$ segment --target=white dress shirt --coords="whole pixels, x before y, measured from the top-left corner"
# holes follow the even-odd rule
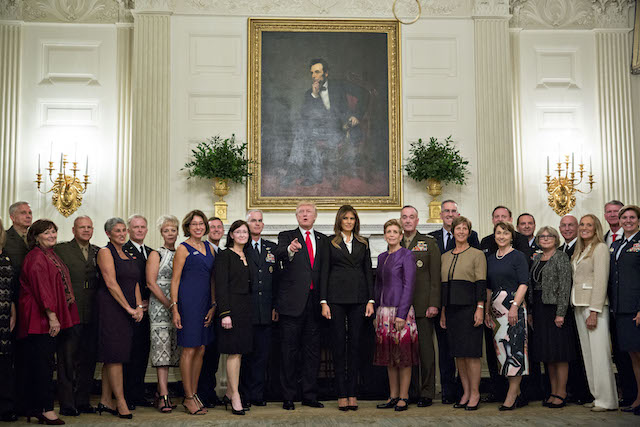
[[[148,255],[145,250],[143,245],[141,245],[131,240],[132,243],[137,250],[142,254],[145,259],[145,261],[148,257]]]
[[[343,241],[344,242],[347,249],[350,254],[352,253],[353,237],[353,233],[351,236],[351,240],[349,241],[347,241],[347,236],[343,233],[341,233]]]
[[[305,230],[301,227],[299,227],[299,230],[302,235],[302,240],[303,241],[299,242],[302,246],[301,250],[307,251],[306,242],[306,235],[307,231],[310,231],[309,237],[311,241],[314,258],[315,260],[316,250],[316,241],[314,232],[313,228],[309,229],[309,230]],[[292,260],[295,254],[289,247],[288,252],[290,262]]]
[[[613,242],[613,235],[615,234],[616,236],[616,241],[621,239],[623,236],[624,231],[621,226],[614,234],[613,232],[612,234],[610,229],[606,239],[606,243],[610,248]]]
[[[322,100],[326,110],[330,110],[330,103],[328,87],[328,81],[324,81],[326,82],[321,86],[325,89],[323,90],[321,89],[319,95]],[[317,99],[318,95],[314,95],[312,91],[312,96]]]
[[[253,250],[257,249],[258,253],[261,253],[261,240],[260,238],[257,240],[252,240],[251,242],[251,246],[255,249]],[[257,247],[256,249],[256,245],[257,243]]]

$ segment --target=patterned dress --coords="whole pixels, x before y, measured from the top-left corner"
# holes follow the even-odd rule
[[[177,335],[176,330],[172,323],[172,319],[171,312],[151,293],[149,304],[149,311],[151,343],[150,358],[152,366],[156,367],[173,366],[177,366],[180,358],[180,351],[177,344]],[[157,251],[160,256],[159,269],[156,283],[165,296],[170,299],[170,291],[173,262],[175,252],[161,246]]]

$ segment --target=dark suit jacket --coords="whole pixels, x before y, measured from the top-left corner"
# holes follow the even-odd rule
[[[24,259],[29,251],[28,247],[12,225],[7,231],[6,238],[6,242],[3,251],[10,258],[12,266],[16,275],[19,275],[21,270]]]
[[[637,233],[621,252],[619,258],[616,260],[615,254],[625,239],[620,239],[613,243],[610,250],[611,256],[611,263],[608,292],[610,308],[614,313],[633,314],[640,312],[640,276],[640,233]]]
[[[361,120],[367,105],[367,96],[365,92],[356,86],[345,81],[328,79],[328,89],[330,106],[330,110],[327,111],[321,97],[313,98],[311,89],[306,91],[303,105],[302,114],[303,119],[313,121],[319,119],[326,121],[327,114],[328,112],[334,121],[333,123],[324,123],[325,126],[329,126],[337,131],[342,132],[342,127],[346,124],[348,119],[353,116]],[[349,95],[358,101],[352,109],[353,104],[349,104]],[[309,124],[313,126],[314,122]]]
[[[93,311],[96,303],[95,298],[98,285],[98,276],[96,260],[97,253],[100,248],[92,244],[89,245],[89,251],[88,260],[85,260],[84,256],[80,247],[75,239],[71,241],[57,244],[54,249],[55,251],[69,269],[70,277],[80,317],[81,323],[90,323],[93,319]]]
[[[407,248],[412,252],[416,261],[416,276],[413,297],[413,304],[416,317],[425,317],[426,311],[429,307],[441,307],[441,255],[438,246],[434,237],[416,232],[416,234]],[[402,239],[401,244],[404,248],[404,239]]]
[[[531,249],[525,236],[517,232],[516,232],[514,241],[512,245],[514,248],[524,253],[528,258],[530,266],[531,264]],[[480,249],[488,256],[497,252],[498,248],[495,238],[493,233],[483,238],[480,244]]]
[[[139,251],[130,240],[124,244],[122,248],[124,252],[134,257],[140,272],[139,284],[142,300],[148,300],[150,296],[150,291],[146,285],[146,260],[143,254]],[[144,246],[145,250],[148,257],[151,253],[153,249],[145,245]]]
[[[316,250],[313,268],[311,266],[309,256],[305,244],[305,240],[300,232],[299,228],[281,232],[278,237],[278,245],[276,251],[276,257],[282,268],[282,273],[278,282],[278,292],[276,298],[276,310],[281,314],[291,316],[301,316],[304,310],[309,296],[311,282],[313,282],[314,290],[322,289],[328,279],[329,267],[329,242],[326,235],[314,230],[316,241]],[[287,249],[289,245],[296,237],[302,246],[290,261]],[[317,296],[320,292],[315,292],[317,300],[318,315],[320,312],[320,300]]]
[[[445,252],[444,241],[443,239],[442,228],[441,229],[434,231],[428,233],[428,235],[434,237],[436,241],[441,254]],[[471,247],[478,249],[480,249],[480,244],[477,232],[472,230],[467,240]]]
[[[320,299],[325,300],[329,303],[346,304],[362,304],[374,299],[374,289],[370,247],[354,238],[352,242],[352,253],[349,253],[345,243],[341,241],[338,249],[333,245],[332,241],[335,236],[328,237],[330,258],[329,267],[329,279],[320,290]]]
[[[275,255],[277,245],[273,242],[264,239],[260,239],[260,244],[261,248],[259,257],[253,246],[253,240],[250,239],[245,246],[244,250],[250,271],[253,303],[253,324],[258,325],[270,325],[272,321],[272,310],[274,307],[274,287],[278,272],[277,273],[278,266]]]
[[[574,253],[577,242],[577,241],[567,250],[565,250],[565,248],[567,244],[566,242],[558,248],[559,251],[564,252],[568,255],[569,258],[571,259]]]

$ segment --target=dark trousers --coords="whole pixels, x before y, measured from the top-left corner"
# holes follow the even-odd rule
[[[435,321],[435,328],[438,345],[438,354],[440,378],[441,383],[442,397],[452,400],[457,400],[458,394],[458,388],[455,377],[456,377],[456,367],[454,358],[450,354],[447,335],[447,330],[440,327],[439,321]]]
[[[0,377],[2,384],[0,387],[0,414],[2,414],[15,411],[14,405],[15,399],[15,383],[13,361],[13,355],[0,355]]]
[[[625,403],[631,404],[637,398],[637,386],[629,352],[620,351],[617,340],[617,333],[616,328],[615,315],[612,315],[610,322],[610,330],[613,352],[613,360],[616,365],[618,374],[617,378],[619,387],[621,392],[620,395],[622,400],[626,401]]]
[[[300,366],[300,380],[302,391],[302,400],[317,400],[317,378],[320,361],[320,310],[315,291],[310,291],[305,309],[300,316],[294,316],[280,315],[282,360],[281,379],[283,400],[296,400],[298,377],[295,373]]]
[[[435,352],[433,342],[434,328],[435,318],[420,317],[416,317],[416,321],[418,333],[418,339],[420,354],[420,364],[419,369],[420,373],[419,388],[419,397],[433,399],[435,396]]]
[[[146,312],[141,322],[135,324],[130,359],[129,363],[123,365],[123,369],[124,391],[127,402],[135,404],[145,399],[145,380],[146,370],[148,363],[150,347],[150,328],[149,317]]]
[[[217,336],[206,346],[203,358],[203,362],[199,379],[197,393],[202,400],[207,403],[216,404],[219,400],[216,394],[216,375],[218,370],[220,354],[218,348]],[[218,319],[217,314],[213,319]]]
[[[504,376],[500,375],[493,337],[493,329],[483,325],[484,331],[486,361],[490,376],[490,392],[499,400],[505,399],[508,386],[508,381]]]
[[[89,405],[95,370],[97,346],[97,332],[96,323],[84,323],[61,331],[57,338],[57,376],[58,398],[61,407],[70,408]]]
[[[27,336],[23,341],[26,360],[26,382],[29,392],[27,407],[27,414],[39,414],[43,412],[54,410],[54,387],[53,383],[54,361],[54,356],[56,348],[55,339],[48,334],[33,334]]]
[[[257,325],[253,324],[253,349],[251,353],[242,356],[240,379],[240,392],[244,402],[261,401],[265,400],[265,392],[266,373],[271,344],[272,325]]]
[[[331,315],[330,328],[331,334],[333,341],[333,358],[335,374],[335,378],[338,398],[356,397],[357,393],[359,350],[360,338],[363,324],[366,304],[330,304]]]

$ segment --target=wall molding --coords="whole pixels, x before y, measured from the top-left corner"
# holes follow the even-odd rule
[[[73,100],[56,100],[40,99],[38,103],[40,122],[40,126],[99,126],[100,116],[99,118],[100,104],[98,100],[91,100],[85,99],[77,101]]]
[[[97,41],[85,41],[83,42],[52,40],[41,41],[41,55],[42,53],[40,84],[78,83],[83,84],[94,84],[99,85],[99,69],[100,47],[101,43]]]
[[[528,29],[583,29],[606,28],[629,28],[629,10],[635,4],[635,0],[510,0],[511,12],[513,16],[511,20],[511,26]]]

